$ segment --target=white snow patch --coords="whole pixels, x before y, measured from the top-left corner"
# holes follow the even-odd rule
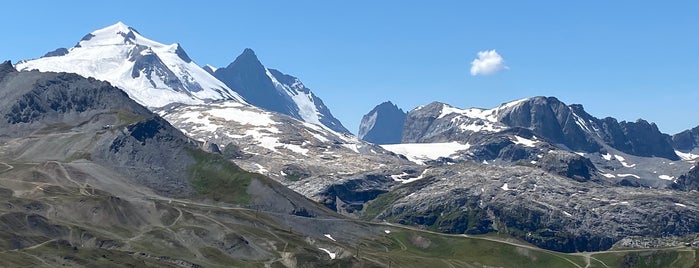
[[[639,179],[640,179],[640,176],[633,174],[617,174],[618,177],[633,177]]]
[[[697,158],[699,158],[699,155],[691,153],[686,153],[679,151],[675,150],[675,152],[682,160],[689,161],[693,160]]]
[[[592,132],[585,122],[580,116],[573,112],[574,113],[572,113],[575,119],[577,125],[581,127],[583,129],[588,132]],[[572,112],[572,107],[571,110]]]
[[[324,236],[333,241],[338,241],[336,240],[329,234],[324,234]]]
[[[677,206],[684,207],[688,207],[684,204],[678,203],[673,203]]]
[[[383,231],[387,234],[390,234],[392,232],[389,230],[385,230]]]
[[[346,144],[342,144],[342,146],[351,150],[357,153],[359,153],[358,145],[356,144],[350,144],[344,143]]]
[[[606,173],[600,173],[601,175],[607,178],[615,178],[616,176],[612,174]]]
[[[411,178],[406,176],[410,176],[408,175],[410,174],[404,173],[400,175],[392,175],[391,178],[395,180],[394,181],[400,182],[403,184],[404,184],[416,181],[424,178],[424,174],[430,169],[425,169],[419,176]]]
[[[583,152],[576,152],[574,153],[580,156],[585,156],[585,153]]]
[[[512,141],[516,144],[522,145],[526,147],[535,147],[535,144],[539,142],[537,141],[536,141],[524,138],[519,136],[515,136],[515,140]]]
[[[625,159],[625,158],[619,155],[614,155],[614,156],[624,167],[631,168],[636,166],[636,164],[628,164]]]
[[[239,109],[237,108],[228,107],[224,108],[213,108],[203,112],[204,114],[208,113],[210,115],[214,117],[223,119],[227,121],[232,121],[237,122],[243,125],[260,126],[270,126],[278,123],[271,119],[272,115],[270,113],[257,111],[251,111]]]
[[[321,114],[314,101],[313,95],[310,91],[306,92],[304,91],[305,87],[299,79],[295,79],[291,85],[279,82],[277,78],[266,68],[266,74],[272,81],[276,89],[281,93],[289,96],[298,108],[299,114],[303,121],[314,124],[321,125],[320,118]]]
[[[509,188],[508,183],[504,183],[503,187],[502,185],[501,188],[502,190],[507,191],[514,190]]]
[[[336,253],[334,253],[328,250],[329,249],[321,248],[317,248],[327,253],[332,260],[334,260],[336,257]]]
[[[259,173],[263,174],[268,173],[268,170],[263,166],[257,163],[255,163],[255,166],[258,168],[257,173]]]
[[[427,161],[431,160],[435,160],[441,157],[450,157],[460,151],[468,150],[471,146],[468,144],[461,144],[457,142],[452,142],[450,143],[423,143],[401,144],[379,145],[383,148],[389,151],[406,156],[411,161],[419,164],[423,164]]]
[[[569,217],[573,217],[573,215],[565,211],[562,211],[563,214]]]
[[[669,180],[671,181],[675,179],[675,177],[667,175],[659,175],[658,177],[661,179],[665,180]]]
[[[613,156],[611,154],[607,153],[607,154],[601,156],[606,160],[609,161],[611,161],[611,160]]]

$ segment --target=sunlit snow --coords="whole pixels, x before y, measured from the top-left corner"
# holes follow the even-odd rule
[[[665,180],[669,180],[671,181],[675,179],[675,177],[667,175],[659,175],[658,177],[661,179]]]
[[[399,144],[381,145],[381,147],[389,151],[406,156],[411,161],[420,164],[424,164],[426,161],[439,159],[441,157],[449,157],[454,155],[459,151],[468,150],[471,146],[468,144],[461,144],[457,142],[451,142],[449,143],[421,143]]]
[[[639,179],[640,179],[640,176],[633,174],[617,174],[618,177],[633,177]]]
[[[324,234],[324,236],[333,241],[338,241],[336,240],[329,234]]]
[[[675,150],[675,152],[682,160],[689,161],[693,160],[697,158],[699,158],[699,155],[691,153],[686,153],[679,151]]]
[[[325,252],[329,255],[330,258],[334,260],[336,257],[336,253],[334,253],[328,250],[329,249],[321,248],[317,248]]]
[[[240,102],[244,102],[243,98],[209,73],[192,61],[188,62],[180,57],[177,52],[181,49],[178,44],[165,45],[148,39],[133,31],[126,25],[120,22],[91,33],[92,37],[87,40],[81,40],[78,45],[69,49],[67,55],[41,58],[18,63],[16,67],[19,70],[38,70],[46,72],[69,72],[106,81],[122,89],[133,99],[145,106],[152,107],[161,107],[171,103],[199,104],[207,100],[232,99]],[[151,55],[163,64],[146,74],[141,70],[133,70],[137,67],[133,57],[134,52],[144,55]],[[182,88],[172,88],[173,84]]]

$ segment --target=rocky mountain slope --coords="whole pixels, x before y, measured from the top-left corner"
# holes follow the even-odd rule
[[[85,36],[71,49],[59,49],[38,59],[19,62],[15,67],[19,70],[38,70],[46,72],[68,72],[109,82],[127,92],[132,99],[147,107],[160,107],[174,102],[194,104],[203,103],[207,100],[218,100],[222,99],[243,101],[242,97],[196,64],[179,44],[165,45],[144,37],[137,30],[119,22],[113,25],[95,31]]]
[[[486,237],[449,236],[385,223],[368,223],[339,216],[262,175],[243,171],[220,156],[201,151],[202,144],[183,134],[157,115],[130,99],[126,93],[104,82],[63,73],[16,72],[8,61],[0,65],[0,201],[0,265],[4,267],[94,267],[316,267],[329,266],[352,267],[423,266],[488,267],[581,267],[598,257],[609,263],[637,264],[649,261],[661,265],[670,263],[668,256],[682,256],[682,265],[693,265],[692,250],[678,249],[624,253],[599,253],[584,255],[550,253],[522,243]],[[238,107],[239,113],[254,112],[262,118],[275,116],[288,121],[268,128],[299,124],[318,132],[300,134],[316,135],[318,140],[329,139],[348,140],[316,126],[235,102],[223,103],[216,107],[223,109]],[[349,149],[346,141],[337,145],[352,152],[375,150],[379,156],[381,148],[359,142]],[[217,109],[206,108],[197,118],[211,122],[231,120],[224,117],[216,120]],[[290,150],[288,146],[275,144],[274,148],[240,149],[242,153]],[[197,109],[196,105],[182,108],[190,114]],[[338,196],[349,188],[338,187],[335,192]],[[230,152],[223,148],[222,155],[230,157]],[[242,117],[250,123],[256,118]],[[198,121],[199,127],[209,127]]]
[[[389,101],[378,105],[367,114],[363,116],[362,120],[359,127],[358,138],[376,144],[395,144],[401,142],[401,132],[407,116],[405,112]]]
[[[613,246],[663,246],[680,244],[684,236],[693,237],[699,229],[697,192],[637,188],[611,185],[608,181],[578,181],[525,165],[506,166],[465,161],[449,165],[431,166],[422,173],[404,176],[415,180],[379,197],[367,206],[365,217],[369,219],[382,220],[413,225],[440,232],[462,234],[483,234],[493,232],[515,236],[546,249],[566,252],[606,250]],[[654,239],[665,241],[648,243]]]
[[[492,109],[460,109],[441,103],[434,103],[416,108],[408,114],[402,134],[403,143],[381,146],[426,167],[422,172],[396,174],[389,177],[401,180],[401,185],[369,202],[362,217],[419,226],[440,232],[477,234],[495,232],[516,236],[542,247],[560,251],[586,251],[607,249],[615,245],[662,245],[662,237],[681,237],[699,232],[696,215],[696,160],[689,154],[674,151],[670,136],[659,132],[654,124],[640,120],[636,122],[618,122],[612,118],[597,119],[584,112],[581,105],[566,105],[554,98],[537,97],[506,103]],[[651,243],[643,239],[657,240]]]
[[[285,114],[308,123],[323,125],[336,132],[345,133],[350,133],[332,114],[322,101],[306,87],[298,78],[282,73],[278,70],[266,68],[259,60],[252,49],[245,49],[232,63],[225,67],[219,68],[207,68],[214,76],[244,97],[250,104],[267,110]]]
[[[376,145],[361,141],[353,136],[336,132],[314,124],[307,123],[283,114],[266,111],[256,107],[235,102],[220,102],[203,105],[171,105],[158,110],[159,114],[190,137],[203,143],[213,152],[217,152],[247,170],[261,173],[270,177],[314,200],[322,202],[332,209],[342,212],[352,213],[361,208],[363,203],[381,193],[388,191],[396,182],[386,176],[417,168],[413,163]],[[361,186],[355,184],[373,176],[385,178],[380,181]],[[347,187],[348,183],[354,185],[352,190],[335,194],[334,190]]]
[[[8,61],[0,65],[0,190],[0,200],[5,204],[0,211],[0,251],[5,257],[0,263],[24,265],[39,261],[37,265],[54,266],[59,265],[78,266],[108,263],[115,265],[198,267],[202,266],[276,263],[290,266],[306,262],[324,263],[352,250],[350,242],[384,234],[382,229],[351,222],[262,175],[246,172],[219,156],[200,151],[200,145],[108,83],[64,73],[16,72]],[[24,252],[18,255],[5,253],[11,250]],[[331,225],[318,224],[325,221],[336,221]]]
[[[407,143],[416,142],[452,141],[457,140],[468,142],[471,137],[477,138],[479,132],[493,133],[512,128],[523,128],[531,130],[533,134],[556,144],[561,144],[571,150],[589,153],[598,152],[606,145],[627,154],[643,157],[661,157],[670,160],[679,160],[670,141],[670,136],[660,132],[655,124],[640,120],[636,122],[620,122],[610,117],[598,119],[586,113],[581,105],[567,105],[553,97],[535,97],[507,103],[493,109],[482,109],[474,108],[463,110],[440,103],[433,103],[410,112],[404,128],[402,141]]]

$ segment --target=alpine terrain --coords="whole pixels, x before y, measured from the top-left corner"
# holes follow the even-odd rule
[[[297,78],[283,73],[277,70],[268,68],[262,65],[253,50],[248,48],[229,65],[221,68],[214,68],[208,65],[207,70],[224,83],[235,90],[251,104],[264,109],[288,115],[303,121],[324,126],[334,131],[342,133],[350,132],[335,118],[324,104],[321,99],[316,96]]]
[[[202,103],[207,100],[230,100],[243,101],[242,97],[197,65],[187,54],[179,44],[165,45],[143,37],[138,31],[118,21],[118,23],[93,32],[86,35],[71,49],[60,48],[37,59],[19,62],[15,67],[19,70],[37,70],[47,72],[69,72],[106,81],[126,91],[132,99],[147,107],[160,107],[174,102],[192,104]]]
[[[378,105],[362,118],[358,136],[352,135],[313,92],[295,77],[264,66],[252,49],[245,49],[228,67],[198,66],[179,44],[165,45],[149,39],[121,22],[88,34],[72,48],[54,50],[37,59],[0,63],[0,267],[19,267],[419,267],[699,267],[698,248],[690,245],[699,238],[699,126],[674,135],[663,134],[655,124],[641,119],[631,122],[595,117],[578,104],[569,105],[553,97],[534,97],[512,101],[489,109],[455,107],[435,101],[405,112],[390,101]]]

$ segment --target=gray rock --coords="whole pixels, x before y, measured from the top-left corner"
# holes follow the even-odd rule
[[[319,113],[319,119],[320,123],[335,131],[343,133],[350,133],[332,114],[322,101],[321,99],[316,96],[295,77],[285,74],[273,69],[266,69],[258,59],[253,50],[248,48],[231,63],[227,67],[219,68],[214,72],[214,76],[241,95],[248,103],[264,109],[288,115],[301,120],[305,119],[302,115],[308,107],[301,107],[291,98],[299,94],[309,95],[309,101],[313,104],[313,108]],[[288,90],[278,88],[267,74],[267,70],[280,83],[288,87]]]
[[[360,139],[377,144],[395,144],[401,142],[402,129],[406,119],[407,113],[389,101],[387,101],[377,106],[367,114],[363,116],[362,120],[359,127],[358,136]]]

